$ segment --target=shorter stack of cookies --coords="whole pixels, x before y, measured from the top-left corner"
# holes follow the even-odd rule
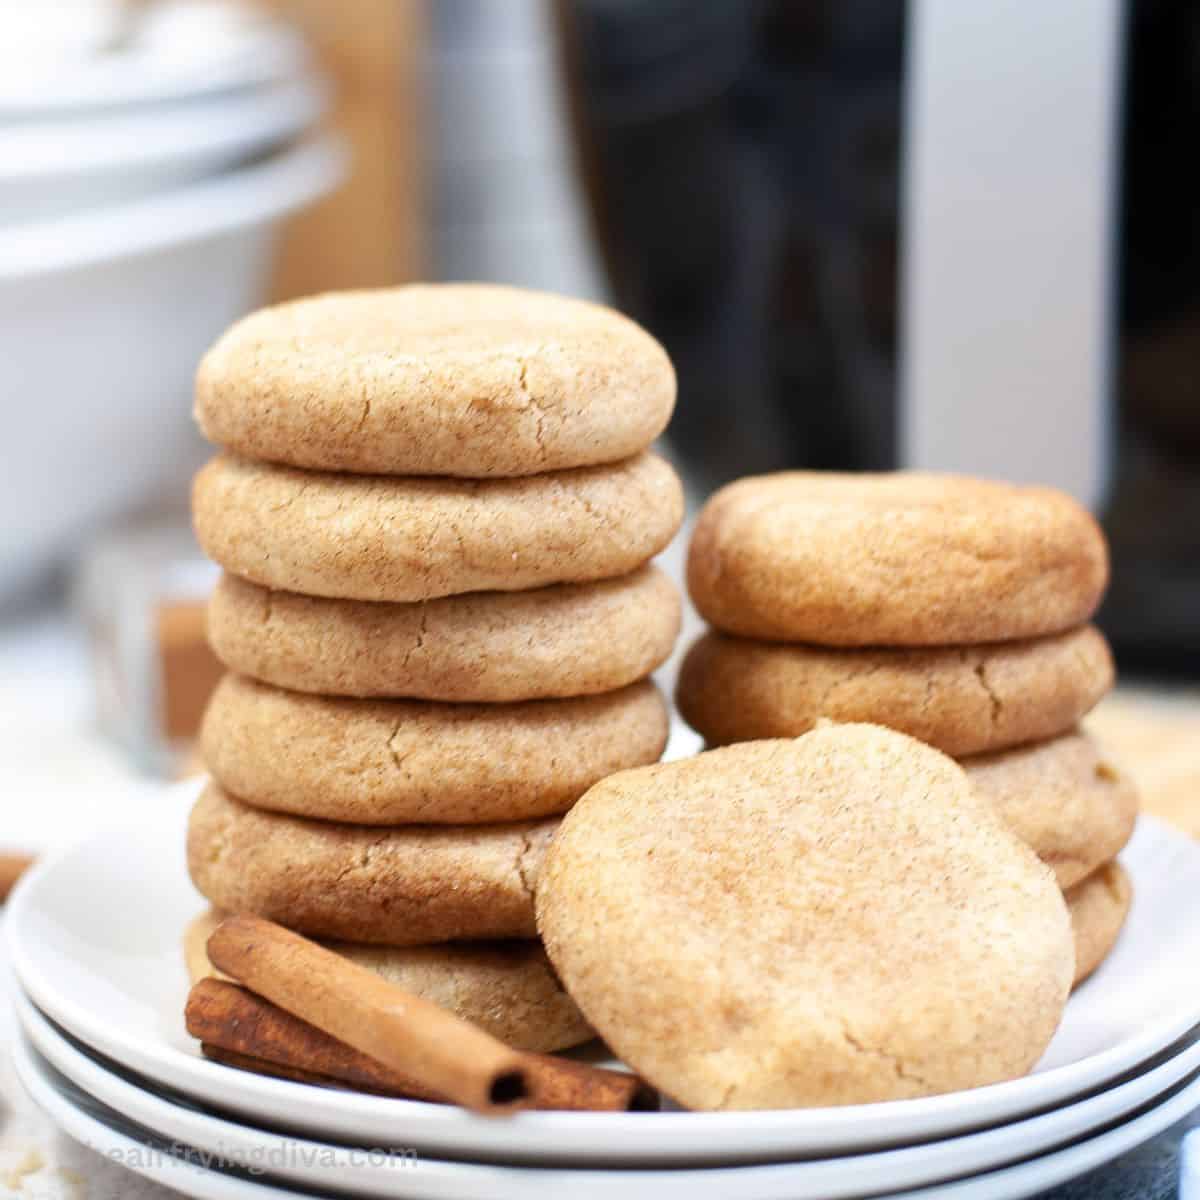
[[[1091,973],[1113,946],[1131,902],[1130,883],[1115,857],[1131,835],[1138,810],[1135,790],[1077,723],[1111,688],[1115,670],[1105,638],[1088,621],[1102,598],[1109,570],[1106,543],[1094,519],[1072,499],[1051,489],[921,473],[846,475],[795,472],[740,480],[712,496],[698,520],[688,556],[688,587],[696,607],[714,628],[692,646],[681,669],[676,698],[683,717],[712,745],[804,734],[822,721],[875,723],[909,734],[959,759],[976,790],[1051,867],[1067,898],[1076,928],[1076,981]]]
[[[669,542],[682,518],[682,487],[669,465],[646,449],[669,420],[675,397],[674,373],[662,348],[640,328],[608,309],[538,293],[463,285],[328,295],[264,310],[235,325],[206,356],[197,379],[197,416],[205,433],[225,450],[198,474],[193,493],[194,523],[203,548],[227,571],[210,603],[209,638],[229,672],[214,694],[202,729],[201,752],[214,779],[192,812],[188,849],[191,878],[216,909],[255,913],[319,938],[524,1049],[557,1050],[591,1036],[573,1003],[555,983],[536,936],[532,895],[540,860],[560,817],[592,784],[614,771],[658,760],[668,737],[668,709],[648,676],[670,653],[679,629],[679,596],[649,560]]]

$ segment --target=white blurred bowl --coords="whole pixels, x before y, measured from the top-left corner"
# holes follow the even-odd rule
[[[254,14],[248,6],[213,2],[159,3],[145,12],[131,45],[102,51],[105,32],[113,32],[116,5],[73,4],[60,11],[61,0],[38,4],[0,5],[0,118],[7,119],[189,99],[279,81],[300,72],[310,60],[304,40],[291,28]],[[54,37],[55,31],[70,35],[65,43]]]
[[[169,486],[183,494],[197,444],[190,413],[192,376],[202,352],[233,319],[262,303],[279,219],[330,191],[342,173],[344,155],[337,144],[324,139],[210,180],[127,204],[39,224],[0,229],[0,405],[5,424],[0,446],[0,596],[16,592],[61,558],[92,529]]]
[[[39,220],[140,197],[225,170],[289,141],[316,122],[326,106],[328,92],[315,78],[298,78],[282,83],[186,102],[71,114],[0,125],[0,224]]]

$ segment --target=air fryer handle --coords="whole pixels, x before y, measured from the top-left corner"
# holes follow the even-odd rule
[[[901,246],[900,456],[905,465],[1051,483],[1098,508],[1108,485],[1118,127],[1124,6],[1120,0],[1060,0],[1047,4],[987,0],[913,0],[910,11]]]

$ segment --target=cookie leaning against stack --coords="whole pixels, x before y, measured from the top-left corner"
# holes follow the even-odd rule
[[[665,427],[675,399],[674,371],[658,343],[610,309],[511,288],[448,284],[322,296],[261,311],[233,326],[205,357],[197,377],[197,420],[223,451],[198,474],[193,491],[193,519],[202,546],[226,571],[210,605],[210,640],[228,670],[207,711],[200,744],[213,780],[192,811],[188,849],[191,878],[216,908],[252,912],[349,947],[345,952],[445,996],[471,996],[474,978],[508,979],[498,992],[510,1012],[491,1015],[514,1045],[549,1050],[581,1041],[588,1031],[569,998],[556,990],[553,1020],[546,1017],[544,958],[534,928],[533,886],[546,845],[561,815],[600,777],[659,759],[669,730],[666,706],[648,676],[669,654],[679,630],[679,597],[649,560],[669,542],[682,518],[682,490],[672,468],[645,448]],[[481,939],[526,939],[514,947],[436,947]]]
[[[803,734],[822,720],[877,723],[908,734],[960,759],[977,791],[1054,868],[1060,886],[1074,892],[1114,857],[1131,835],[1138,805],[1132,786],[1075,726],[1113,684],[1113,664],[1107,643],[1089,621],[1107,585],[1108,561],[1104,537],[1092,517],[1072,499],[1051,489],[921,473],[844,475],[794,472],[740,480],[713,495],[697,521],[688,559],[688,586],[697,608],[714,628],[691,647],[680,673],[677,698],[682,715],[711,745]],[[1073,904],[1081,944],[1095,945],[1096,905]],[[1129,890],[1108,889],[1107,930],[1128,910]]]
[[[886,1101],[977,1087],[1022,1075],[1037,1062],[1060,1021],[1075,969],[1068,907],[1052,874],[975,793],[959,765],[923,743],[877,725],[826,725],[795,739],[763,740],[709,751],[693,758],[621,772],[595,785],[566,816],[549,850],[537,892],[537,921],[553,964],[588,1020],[622,1059],[681,1104],[698,1109],[751,1109]]]

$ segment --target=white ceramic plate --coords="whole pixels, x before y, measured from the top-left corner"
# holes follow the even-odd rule
[[[206,100],[81,115],[73,114],[0,126],[0,222],[43,221],[67,213],[129,200],[235,166],[294,137],[315,122],[325,107],[325,89],[312,78],[296,78],[267,87],[243,90]]]
[[[60,1074],[89,1096],[160,1137],[185,1144],[211,1156],[247,1165],[260,1164],[282,1181],[315,1189],[341,1189],[365,1196],[392,1197],[399,1181],[410,1200],[438,1200],[446,1196],[494,1196],[504,1189],[543,1195],[552,1182],[562,1195],[588,1194],[615,1200],[634,1188],[639,1195],[786,1195],[789,1200],[840,1200],[928,1185],[996,1168],[1075,1141],[1144,1107],[1200,1071],[1200,1027],[1144,1073],[1089,1098],[1033,1118],[962,1137],[888,1151],[777,1166],[660,1170],[573,1170],[452,1163],[421,1157],[418,1170],[384,1151],[296,1139],[218,1118],[157,1090],[146,1081],[96,1057],[55,1028],[19,991],[16,1002],[18,1021],[36,1051]]]
[[[251,1130],[252,1142],[218,1143],[215,1152],[154,1133],[94,1099],[43,1061],[22,1036],[12,1050],[15,1070],[33,1101],[74,1138],[99,1153],[186,1195],[213,1200],[270,1200],[298,1194],[311,1195],[312,1177],[301,1194],[277,1185],[274,1162],[300,1160],[307,1154],[322,1158],[333,1149],[293,1141],[280,1145]],[[597,1172],[475,1166],[418,1158],[397,1157],[373,1168],[389,1187],[381,1194],[419,1200],[554,1200],[568,1194],[573,1200],[611,1200],[613,1196],[652,1195],[658,1200],[796,1200],[811,1193],[796,1190],[800,1173],[821,1164],[786,1164],[705,1171]],[[1200,1077],[1192,1074],[1161,1100],[1106,1132],[1011,1167],[903,1193],[908,1200],[1019,1200],[1079,1176],[1131,1150],[1193,1112],[1200,1103]],[[338,1188],[350,1192],[362,1169],[350,1171],[349,1152],[341,1153]]]
[[[8,906],[7,930],[12,965],[21,985],[46,1014],[85,1044],[150,1079],[259,1123],[358,1144],[380,1144],[402,1137],[422,1151],[478,1160],[644,1164],[724,1164],[880,1149],[984,1128],[1054,1107],[1133,1070],[1200,1023],[1200,964],[1190,932],[1200,906],[1200,845],[1145,817],[1123,859],[1134,877],[1136,898],[1126,931],[1109,961],[1072,997],[1061,1029],[1036,1072],[1024,1079],[952,1095],[874,1105],[774,1112],[623,1114],[527,1113],[501,1123],[449,1107],[321,1089],[229,1070],[201,1058],[180,1019],[188,986],[180,954],[181,930],[204,905],[187,881],[184,862],[185,817],[197,785],[167,790],[139,824],[110,829],[39,865],[22,880]]]
[[[247,20],[230,5],[224,17],[210,5],[210,21],[202,17],[192,29],[147,26],[141,39],[124,50],[59,57],[3,55],[0,60],[0,118],[13,119],[45,114],[128,106],[199,97],[278,81],[305,67],[309,56],[303,41],[293,30],[273,21]],[[38,13],[39,21],[49,14]]]

